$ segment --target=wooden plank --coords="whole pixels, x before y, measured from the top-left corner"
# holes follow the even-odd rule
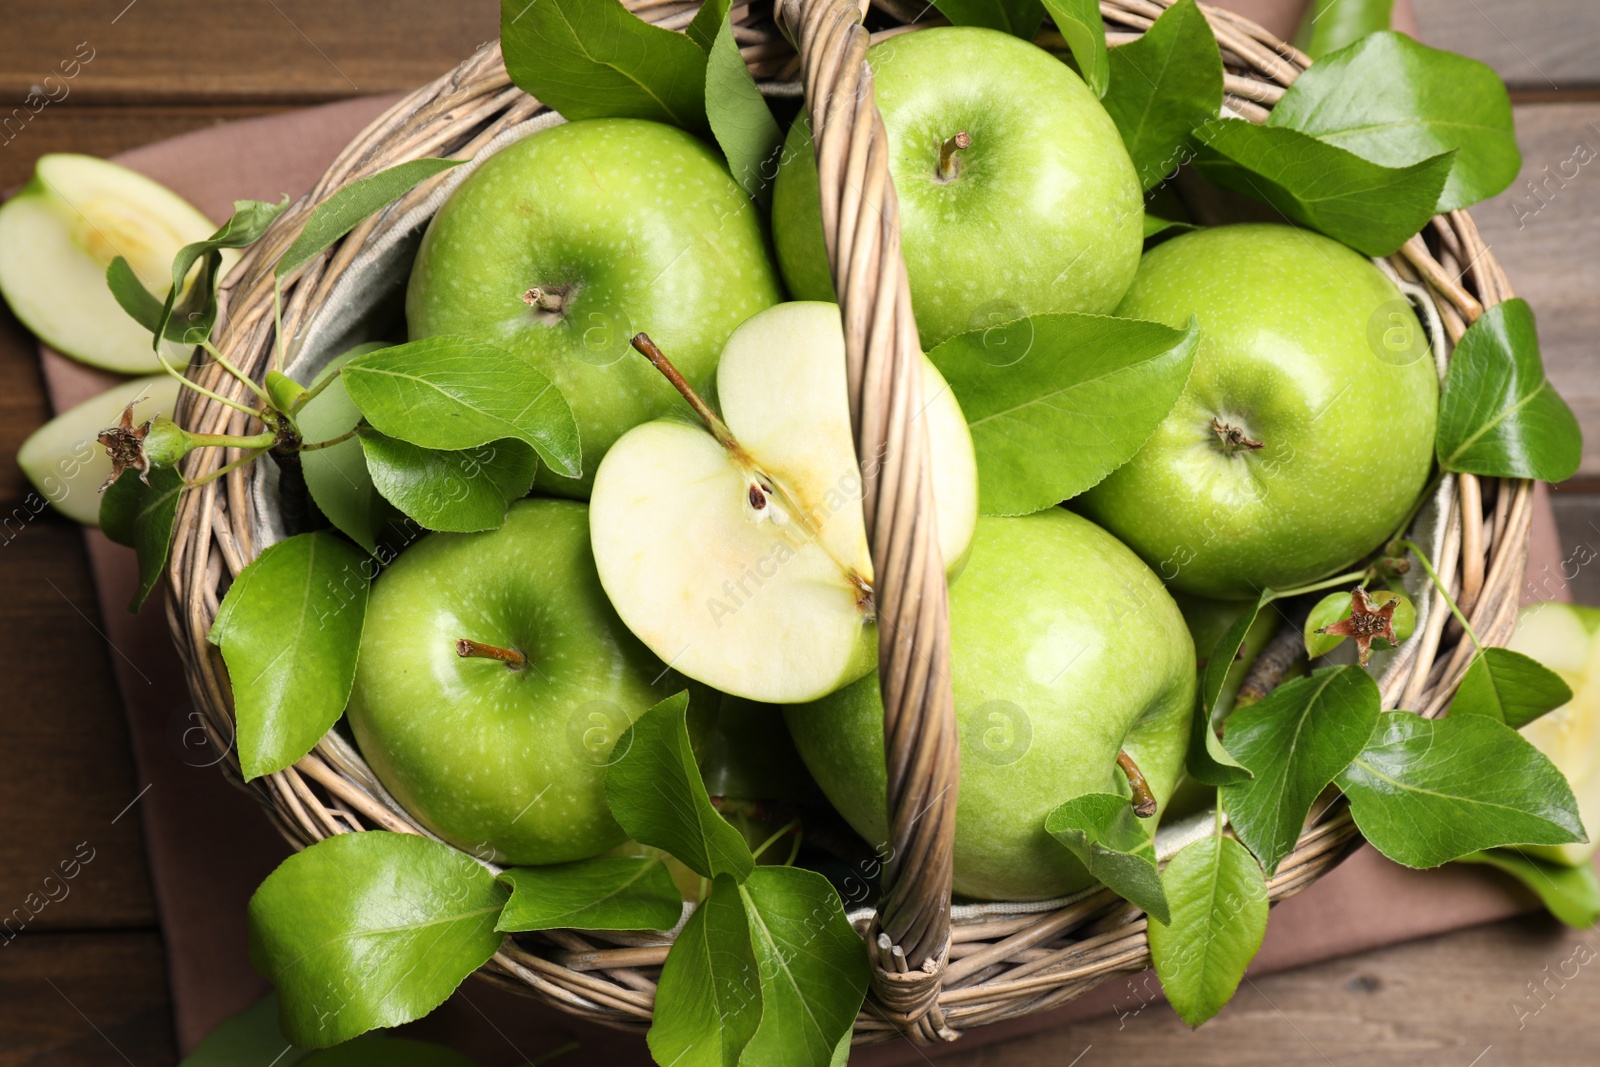
[[[1591,89],[1600,86],[1600,65],[1594,61],[1594,43],[1600,36],[1600,5],[1591,0],[1414,0],[1422,40],[1435,47],[1471,56],[1493,66],[1514,90],[1545,92]]]
[[[153,931],[119,933],[23,935],[5,949],[0,974],[0,1057],[6,1064],[48,1064],[57,1067],[119,1067],[171,1064],[177,1061],[160,936]]]
[[[1557,573],[1527,576],[1544,597],[1553,597],[1564,587],[1576,603],[1600,606],[1600,492],[1554,492],[1551,497],[1560,539],[1561,562]]]
[[[23,526],[8,526],[0,538],[0,635],[0,678],[5,679],[5,714],[0,716],[0,751],[5,753],[0,782],[0,810],[9,829],[0,835],[0,929],[6,936],[48,929],[154,925],[155,917],[137,807],[128,808],[138,793],[122,705],[111,674],[109,649],[98,631],[99,612],[78,527],[47,512]]]
[[[498,34],[499,6],[491,0],[472,0],[442,4],[427,0],[393,0],[379,5],[352,0],[275,0],[269,3],[217,3],[200,0],[140,0],[107,4],[101,0],[62,0],[48,5],[13,5],[0,41],[0,115],[53,98],[41,114],[76,102],[131,104],[166,103],[313,102],[415,87],[443,74]],[[36,83],[44,93],[27,104],[28,94]]]

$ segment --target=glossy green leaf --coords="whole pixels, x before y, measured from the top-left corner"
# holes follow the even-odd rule
[[[1019,515],[1051,507],[1086,490],[1131,458],[1170,411],[1187,382],[1199,336],[1193,321],[1186,332],[1153,322],[1082,314],[1044,314],[950,337],[928,354],[959,400],[973,437],[979,469],[980,509],[986,515]]]
[[[511,503],[525,496],[532,486],[538,463],[534,451],[521,441],[509,438],[470,449],[451,451],[424,448],[386,436],[370,428],[362,428],[358,436],[372,483],[379,494],[402,512],[428,529],[452,532],[474,532],[498,528],[502,524]]]
[[[184,478],[174,466],[149,471],[148,486],[131,470],[105,490],[100,504],[100,528],[112,541],[136,549],[139,580],[135,593],[128,607],[129,613],[137,613],[162,577],[172,542],[177,508],[184,485]]]
[[[331,836],[284,861],[259,887],[248,905],[251,963],[278,988],[284,1033],[298,1046],[324,1048],[378,1027],[391,1027],[421,1017],[443,1002],[463,979],[494,955],[504,936],[494,928],[509,891],[472,858],[440,842],[418,835],[372,831]]]
[[[547,929],[671,930],[681,917],[683,898],[665,865],[657,859],[612,856],[556,865],[507,869],[498,877],[513,891],[496,927],[503,931],[527,931]]]
[[[393,507],[375,490],[360,442],[352,438],[336,445],[301,452],[302,471],[312,499],[332,524],[369,552],[375,551],[379,532],[394,513]],[[362,419],[341,378],[327,384],[318,395],[306,402],[294,416],[302,440],[311,445],[339,438],[354,429]],[[314,387],[339,372],[345,362],[364,354],[387,346],[381,342],[358,346],[335,358],[311,383]]]
[[[1504,723],[1480,715],[1453,715],[1434,721],[1403,711],[1384,714],[1370,742],[1336,781],[1349,800],[1355,822],[1367,840],[1393,861],[1415,868],[1433,867],[1473,852],[1508,845],[1554,845],[1586,840],[1572,792],[1565,778],[1541,752]]]
[[[1186,768],[1190,776],[1207,785],[1220,786],[1249,781],[1252,773],[1231,754],[1218,737],[1216,729],[1222,725],[1219,707],[1230,670],[1238,658],[1248,635],[1263,607],[1271,601],[1272,591],[1265,590],[1234,621],[1206,657],[1198,688],[1196,710],[1186,758]]]
[[[572,412],[562,394],[530,360],[473,338],[438,336],[383,349],[357,357],[343,367],[342,376],[349,395],[370,424],[384,435],[426,448],[453,451],[475,448],[506,437],[526,441],[558,474],[577,478],[581,469],[580,441]]]
[[[1270,114],[1267,125],[1294,129],[1386,167],[1404,167],[1452,150],[1456,153],[1435,211],[1439,213],[1467,207],[1507,189],[1522,168],[1514,132],[1511,103],[1505,86],[1491,68],[1476,60],[1428,47],[1403,34],[1385,30],[1371,34],[1324,57],[1299,76]]]
[[[1582,457],[1582,433],[1572,412],[1544,375],[1533,312],[1525,300],[1514,298],[1492,306],[1470,326],[1453,352],[1440,400],[1436,448],[1441,466],[1448,470],[1489,476],[1561,482],[1576,472]]]
[[[1110,78],[1110,67],[1104,27],[1097,0],[1042,0],[1046,11],[1065,39],[1084,81],[1095,95],[1102,98],[1106,95]]]
[[[1214,34],[1194,0],[1180,0],[1162,14],[1142,37],[1109,51],[1110,84],[1103,103],[1119,129],[1144,189],[1150,189],[1175,170],[1193,143],[1193,130],[1219,113],[1223,92],[1223,67]],[[1146,236],[1152,235],[1147,219]]]
[[[206,239],[183,246],[174,258],[172,266],[172,287],[164,302],[162,314],[151,344],[159,351],[161,337],[196,344],[208,338],[217,313],[216,291],[222,260],[221,250],[243,248],[255,242],[290,204],[287,193],[278,204],[249,200],[234,201],[234,212],[225,224]],[[201,268],[186,293],[184,282],[197,261]]]
[[[1561,677],[1526,655],[1505,648],[1491,647],[1482,650],[1473,659],[1450,706],[1452,715],[1480,715],[1495,719],[1514,729],[1519,729],[1548,712],[1569,702],[1573,695],[1571,688]]]
[[[285,768],[309,752],[343,714],[353,683],[370,582],[370,563],[363,553],[328,531],[294,536],[269,547],[239,574],[225,596],[207,639],[221,648],[233,690],[240,766],[246,781]]]
[[[711,806],[692,750],[686,719],[689,697],[686,691],[664,699],[639,718],[617,742],[615,751],[622,753],[608,769],[604,788],[613,816],[632,840],[663,849],[706,878],[726,873],[743,882],[755,864],[742,835]]]
[[[706,55],[688,36],[653,26],[629,12],[618,0],[501,0],[501,42],[506,68],[513,82],[570,120],[606,117],[630,117],[665,122],[698,132],[706,129],[704,90]]]
[[[1220,795],[1232,827],[1270,876],[1295,846],[1313,801],[1363,749],[1377,724],[1382,699],[1375,681],[1360,667],[1346,666],[1323,669],[1280,686],[1261,701],[1236,709],[1229,718],[1225,736],[1226,748],[1253,773],[1253,780],[1224,786]]]
[[[396,200],[425,180],[462,164],[465,160],[424,158],[409,161],[384,170],[344,187],[315,208],[297,238],[276,264],[274,275],[281,280],[299,268],[374,213]]]
[[[1313,0],[1295,42],[1314,59],[1318,59],[1377,31],[1388,29],[1391,21],[1393,0]]]
[[[154,335],[160,329],[164,311],[163,302],[149,292],[123,256],[119,255],[113,259],[106,272],[107,285],[118,303],[129,316]]]
[[[777,168],[777,158],[784,136],[741,56],[730,25],[725,18],[717,33],[707,58],[705,96],[708,122],[735,180],[750,198],[763,205],[769,202]]]
[[[735,879],[725,874],[716,878],[709,896],[696,908],[673,944],[664,963],[655,999],[652,1024],[646,1038],[656,1063],[687,1067],[735,1067],[762,1020],[761,978],[743,898]]]
[[[954,25],[983,27],[1008,33],[1031,41],[1040,26],[1045,12],[1040,0],[933,0],[933,6]]]
[[[1191,1027],[1197,1027],[1215,1015],[1232,996],[1264,938],[1269,908],[1262,870],[1248,851],[1239,843],[1227,837],[1211,836],[1186,846],[1168,864],[1161,877],[1172,915],[1170,924],[1152,921],[1147,929],[1152,960],[1166,996],[1179,1016]]]
[[[261,1067],[267,1063],[275,1067],[292,1067],[303,1062],[311,1051],[294,1047],[283,1034],[279,1024],[279,1001],[276,993],[269,993],[255,1003],[223,1020],[180,1062],[179,1067]]]
[[[821,873],[794,867],[759,866],[739,889],[744,904],[760,981],[762,1008],[759,1026],[745,1048],[740,1062],[755,1067],[817,1067],[829,1063],[836,1045],[850,1033],[868,986],[869,967],[862,939],[850,925],[838,892]]]
[[[1266,203],[1290,219],[1320,231],[1370,256],[1390,255],[1429,221],[1450,170],[1452,157],[1447,153],[1401,168],[1388,168],[1291,129],[1230,119],[1207,124],[1199,133],[1204,144],[1194,163],[1202,175],[1216,183]]]
[[[1091,876],[1159,921],[1170,922],[1169,908],[1157,869],[1153,840],[1132,809],[1129,796],[1105,793],[1091,793],[1072,798],[1053,810],[1046,819],[1046,830],[1081,862]]]
[[[1493,849],[1461,856],[1458,861],[1492,866],[1516,878],[1536,894],[1549,912],[1565,925],[1578,929],[1589,929],[1600,921],[1600,879],[1592,862],[1572,867],[1534,858],[1513,849]]]
[[[1146,213],[1144,217],[1144,236],[1146,240],[1170,230],[1182,232],[1199,228],[1195,224],[1187,222],[1167,219],[1159,217]]]

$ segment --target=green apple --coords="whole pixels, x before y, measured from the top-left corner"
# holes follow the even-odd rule
[[[1176,589],[1222,599],[1252,598],[1261,587],[1290,588],[1353,563],[1389,537],[1417,499],[1432,467],[1439,382],[1423,331],[1398,289],[1371,261],[1326,237],[1279,225],[1249,224],[1198,231],[1174,238],[1147,253],[1117,314],[1180,326],[1197,315],[1202,335],[1189,382],[1174,408],[1134,458],[1080,498],[1080,508],[1139,553]]]
[[[362,752],[386,788],[430,829],[459,847],[496,862],[521,865],[566,862],[598,855],[626,839],[610,813],[602,787],[615,742],[632,722],[675,688],[657,660],[623,627],[604,597],[589,553],[587,508],[576,502],[537,500],[513,504],[502,528],[482,534],[430,534],[403,553],[375,584],[371,595],[348,718]]]
[[[861,510],[861,482],[850,425],[843,332],[837,305],[801,301],[772,307],[738,326],[723,350],[715,379],[722,415],[704,411],[712,431],[675,418],[653,420],[626,433],[605,457],[595,478],[590,515],[594,553],[602,584],[624,622],[663,660],[687,676],[730,694],[773,704],[813,700],[862,676],[876,663],[872,567]],[[932,364],[924,360],[922,423],[930,445],[939,542],[948,567],[958,566],[970,543],[977,512],[976,467],[972,441],[957,401]]]
[[[50,154],[40,157],[33,178],[0,209],[0,291],[19,320],[51,347],[82,362],[121,373],[136,374],[161,370],[148,332],[121,309],[106,284],[106,269],[115,257],[123,255],[148,290],[162,298],[171,288],[171,261],[183,245],[209,237],[215,227],[202,213],[164,186],[121,165],[79,154]],[[179,366],[187,364],[187,350],[168,344],[168,355]],[[225,251],[223,272],[237,260],[238,251]]]
[[[498,152],[456,190],[428,227],[410,278],[406,310],[411,338],[448,334],[474,336],[528,357],[554,382],[573,409],[580,433],[584,475],[573,481],[541,469],[538,485],[559,495],[586,496],[601,458],[623,431],[661,414],[678,403],[671,387],[629,349],[629,338],[644,330],[669,351],[691,382],[710,376],[723,342],[740,322],[781,299],[758,214],[730,177],[719,154],[678,128],[629,118],[569,122],[530,136]]]
[[[17,462],[41,496],[69,518],[86,525],[98,526],[101,497],[99,491],[111,475],[112,465],[104,447],[97,442],[100,431],[115,424],[128,405],[133,404],[136,424],[160,414],[172,417],[180,388],[176,379],[164,373],[122,383],[63,412],[28,437],[17,451]]]
[[[1021,518],[981,518],[962,581],[951,589],[951,679],[961,742],[961,769],[954,849],[955,892],[983,899],[1047,899],[1091,884],[1086,870],[1044,828],[1047,815],[1062,802],[1083,793],[1120,791],[1118,754],[1125,751],[1143,773],[1160,807],[1166,803],[1182,770],[1196,690],[1195,652],[1184,618],[1158,579],[1134,554],[1094,524],[1065,510],[1055,509]],[[886,842],[886,778],[881,704],[876,677],[868,677],[816,703],[786,709],[787,723],[805,762],[838,811],[871,844]]]
[[[1573,700],[1523,727],[1520,732],[1554,763],[1570,782],[1584,826],[1600,826],[1600,608],[1549,602],[1525,606],[1508,647],[1535,659],[1561,677],[1573,691]],[[1600,846],[1600,836],[1591,835],[1590,842],[1523,848],[1527,853],[1575,867],[1588,861]]]
[[[1112,119],[1074,71],[1046,52],[1009,34],[981,28],[946,26],[895,36],[869,49],[877,100],[889,138],[889,166],[898,200],[903,248],[922,345],[928,350],[953,334],[1047,312],[1110,313],[1134,277],[1142,245],[1143,204],[1136,172]],[[802,299],[835,299],[821,231],[818,179],[808,121],[802,112],[788,136],[774,188],[773,229],[779,262],[791,294]]]

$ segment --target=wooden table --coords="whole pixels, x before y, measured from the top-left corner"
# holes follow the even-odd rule
[[[43,876],[85,844],[94,854],[65,898],[51,903],[0,951],[0,1064],[156,1066],[176,1062],[162,951],[137,819],[126,814],[139,791],[78,529],[50,512],[25,520],[0,525],[0,867],[0,914],[39,891]],[[442,73],[497,30],[497,7],[488,0],[446,4],[412,0],[367,4],[305,0],[55,0],[47,5],[5,0],[0,13],[0,190],[24,181],[42,152],[73,151],[104,155],[217,122],[355,95],[408,88]],[[1140,991],[1128,990],[1128,1014],[957,1056],[950,1065],[1192,1064],[1440,1064],[1456,1067],[1597,1062],[1600,961],[1557,978],[1563,960],[1600,960],[1600,938],[1530,917],[1249,982],[1219,1018],[1192,1036],[1164,1005],[1135,1013]],[[1415,0],[1425,39],[1494,64],[1513,87],[1526,181],[1474,213],[1513,281],[1538,310],[1548,369],[1586,426],[1584,469],[1555,496],[1569,575],[1577,600],[1598,603],[1600,559],[1600,360],[1600,160],[1573,168],[1574,149],[1600,152],[1600,5],[1593,0]],[[17,445],[49,415],[30,335],[0,309],[0,510],[21,509],[29,487],[13,461]],[[3,119],[61,60],[93,53],[65,97],[21,124]]]

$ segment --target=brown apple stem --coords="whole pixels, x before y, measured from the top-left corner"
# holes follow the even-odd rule
[[[522,295],[522,300],[530,306],[552,313],[558,313],[563,309],[566,293],[565,288],[547,288],[535,286],[526,290]]]
[[[456,641],[455,646],[458,655],[463,658],[486,658],[503,662],[509,670],[520,671],[528,665],[528,656],[514,649],[507,649],[463,638]]]
[[[723,421],[699,395],[646,333],[640,332],[631,339],[632,346],[646,358],[674,387],[685,399],[705,424],[715,439],[728,451],[742,457],[744,451]]]
[[[964,129],[942,143],[938,163],[938,176],[945,181],[954,180],[958,171],[958,160],[955,153],[970,147],[973,139]]]
[[[1263,442],[1251,438],[1241,429],[1214,417],[1212,421],[1212,428],[1220,440],[1223,452],[1229,455],[1242,450],[1254,451],[1264,448]]]
[[[1132,791],[1132,803],[1134,814],[1140,818],[1151,818],[1157,813],[1158,803],[1141,771],[1126,750],[1121,750],[1115,760],[1126,776]]]

